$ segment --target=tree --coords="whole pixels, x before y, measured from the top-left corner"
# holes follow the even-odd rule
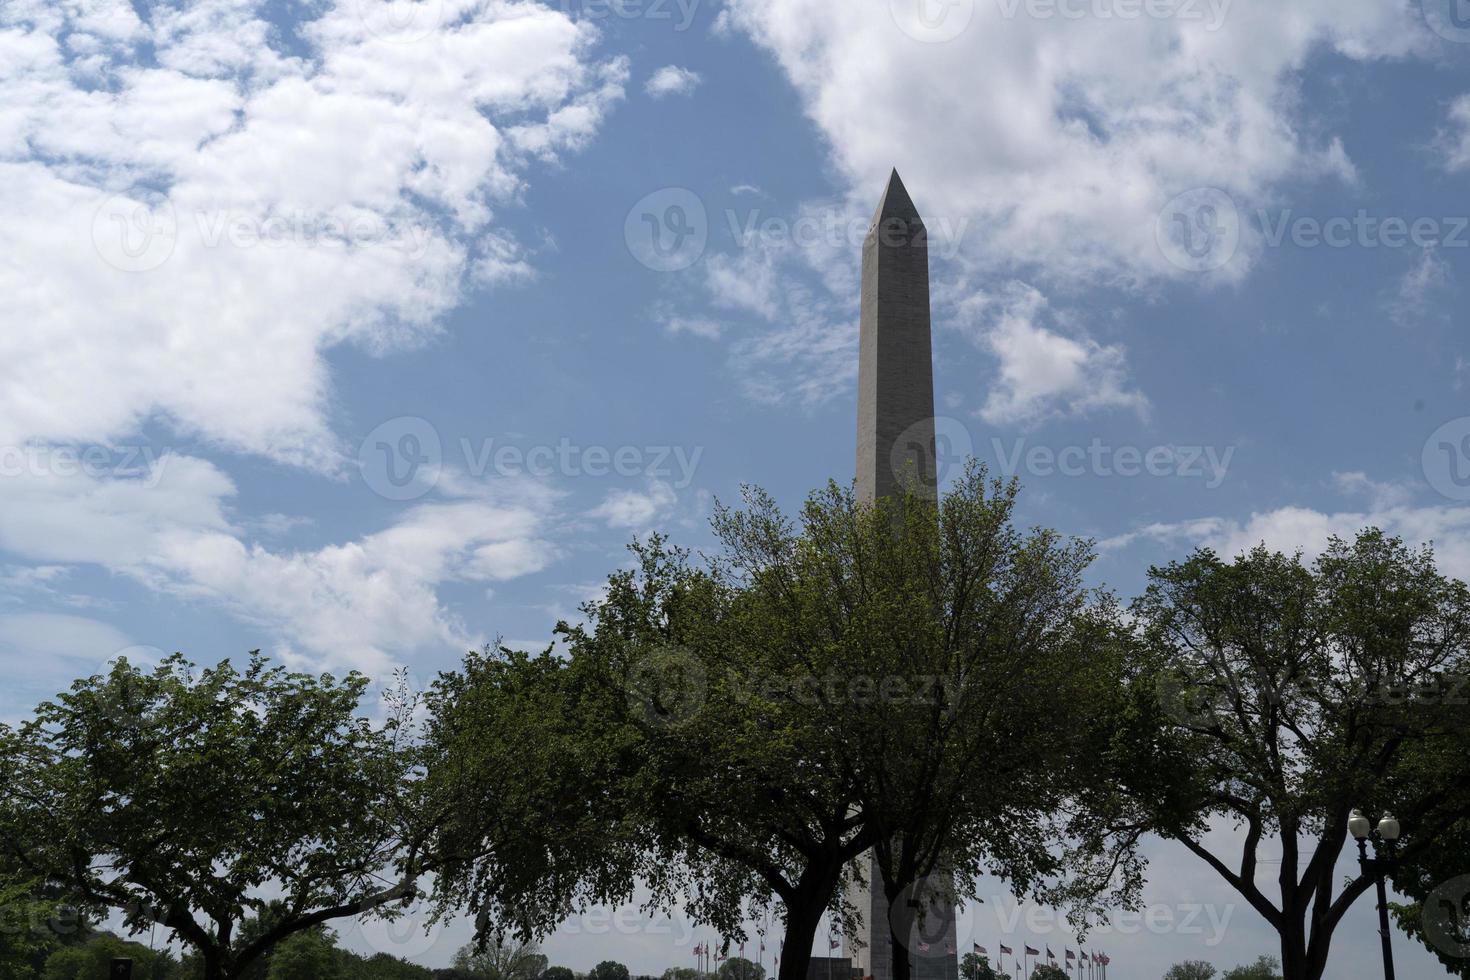
[[[267,980],[335,980],[342,975],[338,971],[339,959],[336,954],[334,936],[326,929],[313,929],[295,933],[282,940],[271,953],[269,967],[266,976]]]
[[[540,980],[576,980],[576,975],[571,969],[563,966],[551,966],[541,973]],[[669,971],[665,971],[664,980],[684,980],[684,978],[669,978]]]
[[[769,498],[756,495],[747,514],[726,516],[723,538],[753,572],[751,590],[761,614],[764,642],[789,659],[779,667],[808,682],[837,677],[867,678],[878,688],[858,704],[836,699],[817,703],[817,710],[837,719],[843,762],[851,767],[882,882],[895,952],[909,948],[920,883],[938,873],[951,881],[957,894],[975,897],[977,882],[987,874],[1002,877],[1017,891],[1087,916],[1102,893],[1126,902],[1142,886],[1135,831],[1118,837],[1099,816],[1096,781],[1086,769],[1094,729],[1107,717],[1124,682],[1116,605],[1108,594],[1088,591],[1082,578],[1094,555],[1089,544],[1039,529],[1025,533],[1012,522],[1020,484],[989,480],[985,467],[972,464],[938,504],[915,488],[867,507],[834,486],[807,503],[799,533],[787,526]],[[911,965],[907,956],[894,956],[894,980],[907,980]]]
[[[971,952],[962,957],[959,967],[959,980],[1006,980],[991,967],[988,956]]]
[[[617,961],[601,961],[588,974],[587,980],[630,980],[630,975],[627,967]]]
[[[696,969],[687,967],[671,967],[666,969],[659,980],[701,980],[707,975]],[[559,980],[572,980],[572,978],[559,978]]]
[[[286,672],[253,653],[243,672],[226,663],[200,671],[177,655],[147,673],[119,660],[108,675],[81,679],[18,727],[0,726],[0,780],[9,790],[0,801],[0,846],[17,866],[94,906],[116,909],[131,930],[161,924],[198,953],[203,980],[237,978],[286,938],[342,916],[393,912],[391,906],[412,898],[423,866],[417,847],[422,834],[412,811],[414,752],[402,739],[402,716],[377,726],[358,713],[367,680],[356,673],[342,680]],[[246,946],[233,942],[244,920],[267,910],[266,886],[279,895],[283,914]]]
[[[64,898],[57,890],[6,868],[4,857],[0,854],[0,976],[30,978],[37,975],[50,954],[65,945],[74,945],[84,941],[90,931],[87,911]]]
[[[1205,961],[1192,960],[1173,965],[1165,974],[1162,980],[1212,980],[1216,977],[1218,972],[1214,966]]]
[[[1016,488],[994,485],[976,468],[937,511],[933,503],[871,508],[834,485],[811,496],[797,525],[766,494],[749,490],[744,510],[718,509],[714,525],[722,550],[697,562],[657,534],[632,545],[633,566],[612,574],[602,597],[584,606],[585,624],[557,626],[565,656],[498,650],[472,656],[431,691],[429,734],[448,824],[435,846],[447,858],[435,896],[442,910],[465,904],[488,926],[541,936],[578,904],[629,898],[635,876],[649,887],[654,908],[685,903],[695,919],[738,939],[751,911],[779,902],[784,928],[780,980],[805,980],[816,931],[828,911],[853,924],[840,893],[856,858],[876,845],[884,848],[885,888],[901,891],[942,862],[972,892],[981,873],[1001,873],[1022,891],[1054,886],[1096,850],[1060,846],[1086,808],[1069,805],[1069,793],[1096,782],[1077,778],[1094,705],[1107,702],[1113,662],[1108,608],[1079,585],[1089,549],[1047,533],[1020,534],[1011,525]],[[1127,859],[1117,859],[1081,889],[1094,894]]]
[[[1070,980],[1066,972],[1054,964],[1047,963],[1037,965],[1030,975],[1033,980]]]
[[[103,933],[94,935],[82,944],[70,946],[57,950],[48,957],[40,974],[41,980],[103,980],[110,976],[110,963],[115,958],[129,958],[133,960],[135,980],[164,980],[172,975],[176,962],[166,951],[158,952],[140,944],[127,942],[115,936]]]
[[[486,980],[536,980],[547,969],[547,960],[536,943],[519,942],[512,939],[497,938],[487,940],[480,944],[469,944],[456,952],[453,962],[455,968]]]
[[[1450,974],[1470,978],[1470,866],[1465,858],[1470,852],[1470,820],[1462,820],[1441,836],[1413,862],[1401,863],[1392,878],[1395,890],[1414,899],[1411,904],[1391,904],[1396,923],[1409,935],[1432,951]]]
[[[764,980],[765,972],[763,966],[736,955],[727,959],[720,964],[716,971],[716,976],[721,980]]]
[[[1262,955],[1252,964],[1239,966],[1227,971],[1223,976],[1222,980],[1284,980],[1279,972],[1280,961],[1268,955]]]
[[[1130,742],[1115,771],[1156,826],[1202,859],[1244,897],[1279,934],[1285,980],[1317,980],[1324,975],[1333,933],[1354,901],[1373,883],[1361,875],[1338,887],[1335,867],[1347,839],[1347,819],[1353,807],[1398,814],[1406,830],[1400,857],[1410,865],[1426,853],[1470,806],[1470,753],[1466,753],[1467,714],[1450,694],[1463,687],[1470,634],[1470,589],[1438,573],[1430,548],[1415,551],[1374,529],[1349,542],[1334,538],[1313,565],[1260,547],[1230,563],[1207,550],[1150,573],[1151,585],[1133,608],[1154,669],[1138,683],[1153,688],[1159,731]],[[1245,828],[1238,857],[1216,854],[1202,842],[1206,829],[1224,819]],[[1273,902],[1257,885],[1258,851],[1266,840],[1269,852],[1280,855],[1279,894]]]

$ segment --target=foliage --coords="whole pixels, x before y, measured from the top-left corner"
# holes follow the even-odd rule
[[[485,980],[535,980],[543,974],[547,967],[547,960],[536,943],[527,943],[503,938],[497,939],[491,938],[482,943],[467,945],[456,952],[453,961],[454,968]]]
[[[0,976],[28,980],[38,974],[50,954],[59,948],[83,942],[90,930],[86,910],[66,900],[59,891],[7,868],[4,858],[0,855]]]
[[[581,739],[621,746],[624,753],[598,798],[648,833],[659,859],[645,865],[660,901],[689,888],[696,915],[731,936],[739,934],[743,903],[779,899],[785,921],[781,976],[804,979],[817,923],[829,908],[853,924],[838,895],[854,858],[874,847],[892,896],[941,866],[969,893],[983,874],[1002,874],[1019,891],[1088,900],[1114,883],[1136,889],[1138,867],[1124,848],[1111,847],[1087,807],[1073,805],[1095,782],[1082,749],[1116,679],[1113,608],[1080,584],[1091,551],[1048,532],[1021,533],[1012,526],[1017,487],[991,482],[974,466],[940,507],[916,495],[870,507],[834,484],[810,497],[797,523],[787,519],[768,495],[748,489],[743,510],[718,509],[714,524],[723,549],[698,564],[657,536],[633,546],[636,566],[611,577],[604,597],[585,608],[587,626],[558,628],[570,652],[565,689],[580,689],[578,707],[557,713],[589,724]],[[1067,877],[1083,866],[1098,873],[1086,881]]]
[[[1230,563],[1204,549],[1183,562],[1151,570],[1151,586],[1133,608],[1153,669],[1135,682],[1137,716],[1115,734],[1115,773],[1139,807],[1133,817],[1182,842],[1234,887],[1279,932],[1286,980],[1318,980],[1325,971],[1332,935],[1348,908],[1372,883],[1362,875],[1340,887],[1334,870],[1347,838],[1349,811],[1395,812],[1405,823],[1404,860],[1415,862],[1470,804],[1470,717],[1449,696],[1469,670],[1470,589],[1438,572],[1430,549],[1415,551],[1374,529],[1349,542],[1334,538],[1313,565],[1260,547]],[[1206,828],[1223,819],[1244,827],[1239,857],[1217,856],[1203,844]],[[1280,855],[1280,900],[1272,901],[1257,886],[1258,850],[1266,839],[1272,856]]]
[[[1165,974],[1162,980],[1211,980],[1219,974],[1215,967],[1206,961],[1191,960],[1174,965]]]
[[[0,726],[0,781],[13,788],[0,802],[0,846],[18,867],[93,904],[118,910],[131,930],[161,925],[198,952],[204,980],[238,977],[280,940],[339,916],[369,913],[413,896],[418,872],[412,786],[414,755],[401,738],[400,717],[380,727],[357,712],[367,679],[354,674],[342,680],[288,673],[254,654],[243,672],[226,663],[200,671],[176,655],[149,674],[119,660],[109,674],[80,680],[18,727]],[[265,886],[284,894],[281,907],[293,910],[243,948],[232,941],[243,920],[266,910]],[[378,876],[396,863],[401,877],[385,887]]]
[[[988,956],[972,952],[964,955],[960,962],[958,975],[961,980],[1006,980],[1003,976],[991,967]]]
[[[266,980],[336,980],[342,975],[339,971],[339,961],[332,937],[326,930],[316,929],[294,933],[283,940],[272,950]]]
[[[110,964],[114,958],[130,958],[134,961],[134,980],[169,980],[174,974],[176,960],[165,951],[154,951],[140,944],[125,941],[109,934],[98,934],[81,944],[59,949],[48,957],[40,976],[42,980],[106,980],[110,975]]]
[[[571,969],[563,966],[550,966],[540,975],[540,980],[576,980],[576,975]],[[667,970],[664,975],[664,980],[669,980]]]
[[[734,956],[722,961],[716,971],[716,976],[721,980],[764,980],[765,971],[763,966],[739,956]]]
[[[1070,980],[1067,973],[1054,963],[1038,964],[1031,973],[1031,980]]]
[[[630,980],[629,969],[624,965],[615,961],[601,961],[587,974],[587,980]]]
[[[1224,973],[1222,980],[1283,980],[1280,970],[1280,961],[1274,957],[1262,955],[1252,964],[1238,966]]]
[[[1412,861],[1400,863],[1392,878],[1395,890],[1414,899],[1412,904],[1390,904],[1395,920],[1404,931],[1436,955],[1449,974],[1470,978],[1470,856],[1470,818],[1457,823]]]

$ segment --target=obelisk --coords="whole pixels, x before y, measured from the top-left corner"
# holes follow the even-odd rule
[[[872,502],[912,482],[919,492],[937,496],[933,376],[927,230],[896,170],[892,174],[864,243],[862,276],[856,490],[859,501]],[[861,916],[857,948],[850,951],[863,977],[891,980],[894,952],[887,898],[876,861],[871,853],[860,859],[866,886],[855,886],[849,897]],[[911,931],[907,950],[914,980],[956,980],[958,971],[954,901],[951,897],[930,906]],[[921,896],[954,895],[948,874],[937,873],[916,892]]]

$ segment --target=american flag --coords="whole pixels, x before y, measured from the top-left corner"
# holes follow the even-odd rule
[[[1047,946],[1046,951],[1046,955],[1049,960],[1055,960],[1056,958],[1053,952]]]
[[[1067,961],[1071,961],[1075,959],[1074,953],[1069,949],[1064,948],[1065,958]]]
[[[1031,947],[1027,944],[1025,947],[1025,952],[1027,956],[1035,956],[1040,955],[1040,951]]]
[[[987,951],[984,947],[978,944],[974,944],[974,952],[982,955],[986,955]]]
[[[1013,950],[1009,947],[1004,944],[1000,944],[999,948],[1002,954],[1006,954],[1013,955]]]

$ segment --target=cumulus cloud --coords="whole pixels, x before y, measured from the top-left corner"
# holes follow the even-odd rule
[[[1047,301],[1037,289],[1022,283],[1011,282],[993,297],[982,294],[970,298],[965,307],[985,320],[978,329],[978,341],[994,355],[999,365],[996,382],[979,414],[992,425],[1032,424],[1054,415],[1084,415],[1098,410],[1121,409],[1147,416],[1149,401],[1130,385],[1124,349],[1117,346],[1105,346],[1081,333],[1069,336],[1043,325],[1049,313]]]
[[[465,649],[480,641],[437,596],[438,586],[451,582],[495,583],[539,571],[556,557],[556,547],[542,537],[549,495],[527,494],[501,501],[483,497],[435,500],[411,509],[392,525],[350,541],[309,549],[271,548],[251,539],[228,515],[236,487],[213,463],[193,457],[165,456],[144,474],[118,476],[83,472],[35,472],[0,482],[0,548],[35,563],[91,564],[131,578],[167,595],[208,601],[261,628],[284,656],[313,663],[381,670],[397,658],[429,648]]]
[[[645,92],[654,99],[660,99],[671,96],[691,94],[703,80],[697,72],[678,66],[670,65],[658,69],[648,80],[645,85]]]
[[[329,471],[341,465],[340,450],[325,418],[333,388],[323,354],[345,342],[377,353],[424,340],[470,285],[522,278],[529,272],[519,247],[496,223],[497,210],[515,204],[531,165],[585,146],[624,87],[626,63],[595,58],[595,30],[548,6],[503,0],[447,0],[414,6],[418,20],[379,0],[340,0],[316,6],[290,37],[269,22],[265,0],[206,0],[160,8],[144,23],[125,0],[70,4],[15,0],[0,9],[0,246],[10,260],[0,268],[0,443],[112,440],[154,418],[223,447]]]
[[[1102,542],[1103,549],[1119,549],[1146,540],[1170,546],[1206,546],[1225,557],[1234,557],[1261,544],[1288,554],[1299,551],[1310,561],[1322,552],[1332,535],[1349,539],[1366,527],[1377,527],[1412,544],[1433,544],[1441,571],[1461,579],[1470,578],[1470,507],[1450,506],[1411,506],[1380,499],[1377,505],[1364,510],[1324,511],[1302,506],[1289,506],[1251,514],[1248,518],[1210,517],[1185,522],[1152,524]]]
[[[1328,51],[1359,62],[1430,50],[1426,26],[1411,6],[1366,0],[1236,0],[1212,18],[1202,5],[1177,5],[1195,15],[1124,17],[1033,15],[1027,3],[950,4],[938,29],[898,16],[908,5],[867,4],[833,17],[823,0],[732,0],[724,26],[744,32],[776,58],[832,149],[833,163],[855,193],[870,199],[893,165],[899,168],[927,214],[972,218],[964,257],[985,265],[1030,266],[1035,277],[1133,282],[1187,275],[1167,259],[1155,242],[1157,218],[1167,201],[1189,188],[1219,187],[1244,209],[1268,201],[1280,183],[1308,173],[1351,179],[1353,171],[1340,143],[1300,116],[1302,102],[1294,97],[1297,72],[1314,53]],[[1225,274],[1238,274],[1252,253],[1244,248]]]
[[[642,530],[652,527],[671,513],[678,501],[676,493],[668,483],[658,480],[650,480],[645,490],[641,491],[620,489],[610,492],[601,504],[590,512],[590,516],[604,521],[609,528]]]

